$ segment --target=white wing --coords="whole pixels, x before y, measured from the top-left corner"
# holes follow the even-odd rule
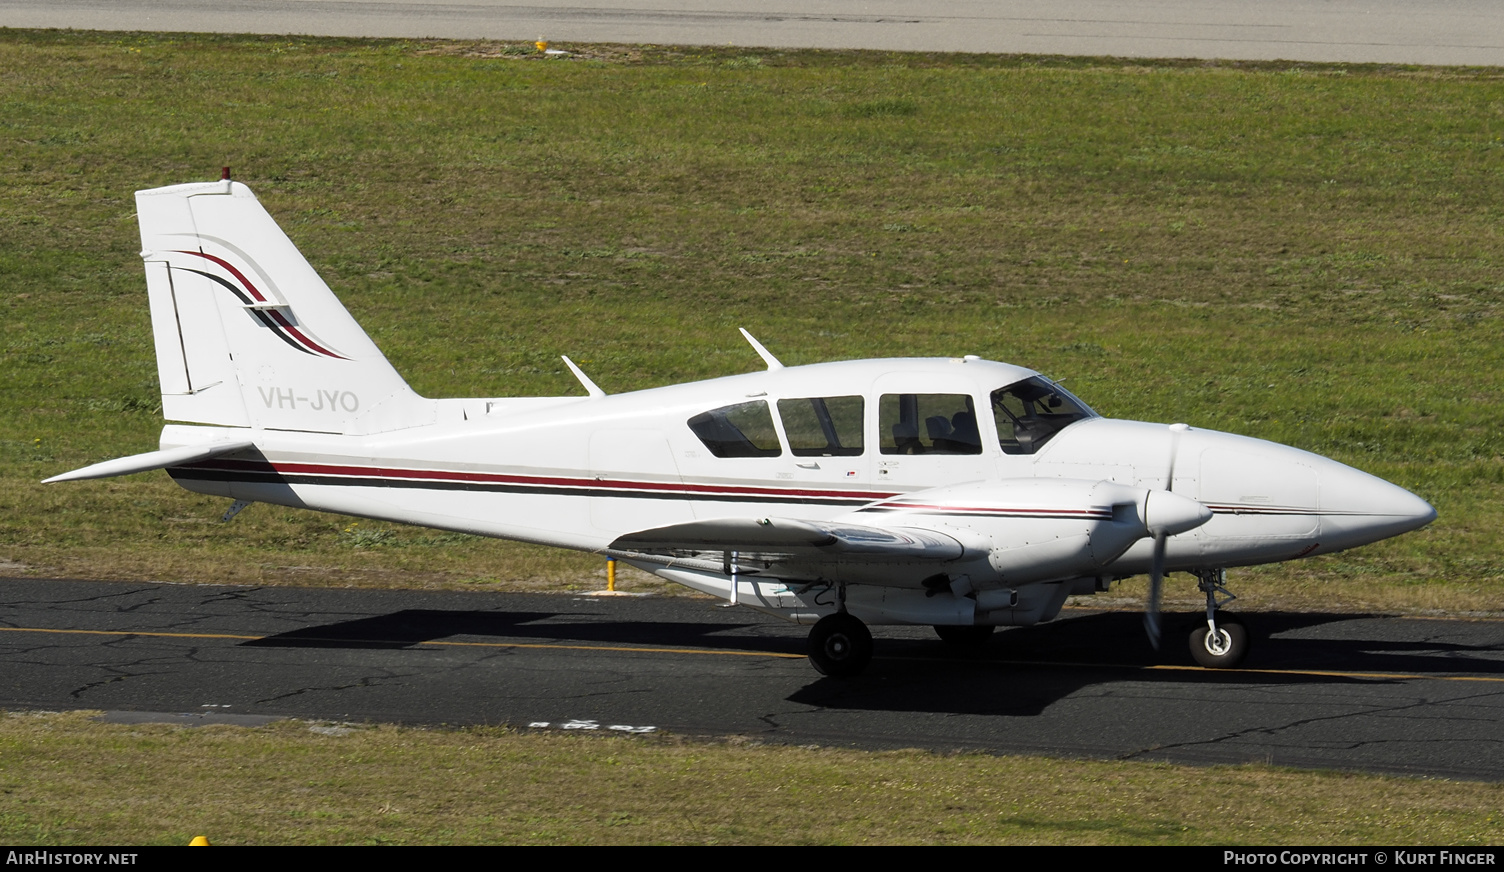
[[[1162,531],[1167,536],[1191,530],[1211,519],[1211,512],[1198,502],[1176,494],[1102,481],[1032,479],[969,483],[911,493],[863,507],[843,517],[824,521],[768,517],[709,519],[624,534],[609,547],[619,556],[694,566],[697,570],[730,573],[733,551],[738,573],[771,575],[781,578],[838,578],[848,582],[906,586],[923,585],[940,573],[959,572],[984,583],[1013,585],[1097,575],[1138,541]]]
[[[884,527],[780,518],[727,518],[688,522],[626,534],[612,543],[611,550],[662,555],[736,551],[742,559],[775,561],[837,559],[843,561],[947,561],[960,559],[967,549],[956,538],[937,531],[905,527]]]

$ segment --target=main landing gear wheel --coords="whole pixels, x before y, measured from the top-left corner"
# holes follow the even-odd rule
[[[1248,633],[1242,623],[1230,618],[1222,618],[1216,621],[1216,633],[1211,632],[1211,627],[1206,624],[1200,625],[1191,633],[1189,643],[1192,656],[1199,665],[1209,668],[1232,668],[1242,661],[1248,650]]]
[[[824,617],[813,626],[808,639],[808,657],[814,668],[823,675],[840,678],[854,676],[864,670],[871,660],[873,652],[873,641],[869,630],[863,622],[845,613],[836,613]]]
[[[976,649],[982,647],[994,633],[995,627],[989,626],[935,625],[933,628],[938,636],[947,646],[962,649]]]

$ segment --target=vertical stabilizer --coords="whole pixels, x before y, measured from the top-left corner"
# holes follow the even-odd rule
[[[165,418],[175,421],[256,428],[356,434],[386,431],[431,422],[434,405],[414,394],[246,186],[228,180],[139,191],[136,196]]]

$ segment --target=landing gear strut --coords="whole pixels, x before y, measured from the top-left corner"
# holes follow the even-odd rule
[[[1249,643],[1247,629],[1234,617],[1217,618],[1217,611],[1237,598],[1225,588],[1225,569],[1205,569],[1192,572],[1198,578],[1198,587],[1206,596],[1206,622],[1192,631],[1189,641],[1191,655],[1199,665],[1209,668],[1232,668],[1239,664],[1248,651]]]
[[[864,623],[844,611],[826,616],[818,621],[811,630],[808,641],[808,658],[815,669],[823,675],[838,678],[851,677],[863,671],[871,660],[873,652],[872,636]]]

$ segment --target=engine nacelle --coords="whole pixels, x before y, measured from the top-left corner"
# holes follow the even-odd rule
[[[880,502],[847,516],[852,522],[942,532],[962,542],[970,559],[964,567],[973,591],[1002,588],[1097,575],[1141,539],[1161,534],[1174,535],[1202,525],[1213,516],[1209,509],[1194,500],[1169,492],[1100,481],[1069,479],[1013,479],[996,482],[981,482],[920,491]]]

